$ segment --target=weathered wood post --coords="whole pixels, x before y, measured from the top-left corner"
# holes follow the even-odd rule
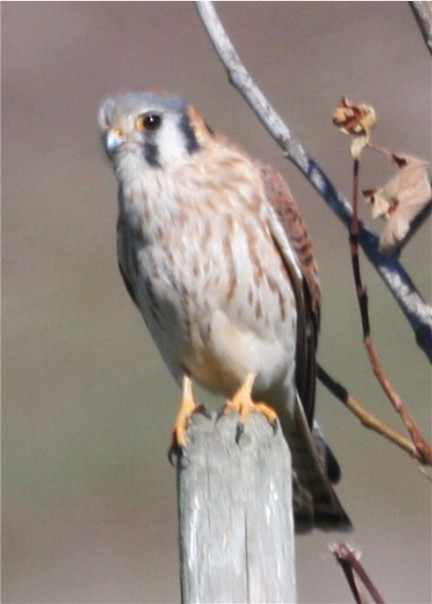
[[[296,603],[295,561],[290,452],[279,427],[276,434],[263,416],[251,415],[238,445],[235,438],[239,417],[235,414],[225,415],[218,419],[214,414],[210,418],[196,414],[190,423],[187,459],[177,462],[181,582],[182,604],[203,603]]]

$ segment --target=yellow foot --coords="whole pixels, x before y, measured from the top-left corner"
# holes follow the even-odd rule
[[[171,444],[168,455],[170,461],[173,461],[173,456],[184,454],[187,444],[187,434],[189,419],[197,411],[208,414],[202,405],[197,405],[193,397],[191,380],[188,376],[184,376],[183,381],[183,389],[182,398],[179,411],[176,418],[173,431]]]
[[[251,395],[254,381],[255,379],[255,374],[248,374],[246,380],[236,393],[232,399],[227,401],[223,412],[225,413],[236,412],[240,414],[240,420],[241,422],[238,428],[238,436],[240,436],[251,413],[259,413],[265,416],[274,429],[277,425],[277,413],[269,406],[262,402],[254,402]]]

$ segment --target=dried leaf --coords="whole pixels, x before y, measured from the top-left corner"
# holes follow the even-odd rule
[[[385,185],[381,188],[363,191],[364,196],[372,204],[371,213],[373,218],[380,217],[384,218],[386,222],[380,238],[380,251],[387,254],[391,253],[400,246],[409,232],[411,223],[414,219],[430,201],[432,193],[428,172],[428,164],[420,159],[407,155],[400,155],[392,154],[392,159],[398,169],[395,175],[391,177]]]
[[[379,217],[383,217],[388,218],[391,205],[384,195],[381,194],[382,189],[372,189],[368,190],[364,190],[363,194],[367,200],[371,205],[371,214],[374,219]]]
[[[365,104],[358,104],[349,100],[345,97],[342,97],[340,104],[333,114],[332,119],[333,124],[337,126],[343,133],[353,136],[354,138],[351,145],[351,154],[354,159],[359,159],[362,150],[369,142],[372,130],[376,122],[376,115],[373,107]]]

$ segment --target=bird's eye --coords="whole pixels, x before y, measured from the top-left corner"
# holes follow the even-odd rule
[[[145,132],[149,132],[157,130],[160,126],[162,122],[162,119],[160,115],[156,113],[148,113],[142,115],[137,118],[135,123],[136,127],[139,131]]]

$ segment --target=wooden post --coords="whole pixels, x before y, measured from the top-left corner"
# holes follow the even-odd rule
[[[275,434],[264,416],[252,415],[237,445],[236,432],[239,419],[237,414],[227,414],[217,420],[215,413],[210,418],[197,414],[191,419],[186,459],[180,459],[177,466],[180,546],[180,561],[182,604],[203,603],[296,603],[296,594],[290,453],[279,426]]]

